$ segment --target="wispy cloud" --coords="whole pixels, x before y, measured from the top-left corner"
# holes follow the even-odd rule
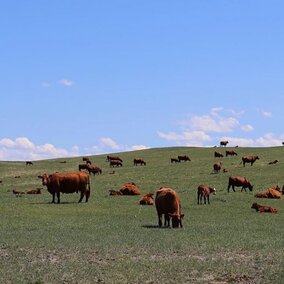
[[[262,115],[266,117],[272,117],[272,113],[268,111],[262,111]]]
[[[51,86],[51,84],[47,82],[42,82],[41,85],[42,87],[47,88]]]
[[[69,87],[73,86],[74,85],[74,81],[67,79],[62,79],[58,81],[58,83],[64,86]]]
[[[252,125],[248,124],[244,125],[243,126],[242,124],[241,129],[246,132],[250,132],[254,130],[254,127]]]

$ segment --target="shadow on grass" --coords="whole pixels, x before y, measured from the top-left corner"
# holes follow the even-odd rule
[[[142,225],[143,228],[150,229],[168,229],[171,227],[163,227],[165,226],[159,227],[158,225],[154,225],[152,224],[150,225]]]
[[[73,201],[68,201],[70,202],[65,201],[65,202],[56,203],[48,202],[32,202],[29,204],[36,205],[46,205],[48,204],[53,205],[60,205],[75,204],[79,204],[79,202]]]

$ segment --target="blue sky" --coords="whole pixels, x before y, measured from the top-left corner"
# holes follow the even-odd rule
[[[108,153],[157,147],[180,146],[209,146],[218,145],[221,139],[228,139],[231,146],[280,146],[284,139],[283,116],[284,94],[284,35],[283,0],[218,0],[214,1],[186,0],[173,1],[161,0],[60,1],[50,0],[38,0],[20,1],[0,1],[0,28],[1,40],[0,51],[1,101],[0,124],[0,160],[32,160],[92,154]]]

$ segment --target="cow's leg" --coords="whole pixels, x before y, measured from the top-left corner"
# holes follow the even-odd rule
[[[162,214],[158,214],[158,221],[159,227],[162,227]]]
[[[86,201],[87,203],[90,196],[90,190],[87,190],[86,193]]]
[[[170,227],[170,218],[168,214],[164,214],[164,219],[165,217],[164,224],[166,227]]]
[[[235,193],[235,187],[236,186],[232,185],[232,188]]]
[[[201,203],[199,202],[200,196],[198,193],[197,198],[197,204]]]
[[[59,205],[60,201],[60,192],[58,192],[56,193],[57,197],[57,202]]]
[[[203,203],[206,204],[206,195],[204,195],[203,198]]]
[[[207,203],[210,204],[209,198],[209,194],[207,197]]]
[[[79,204],[82,200],[85,194],[84,191],[81,191],[81,192],[80,198],[78,202]]]
[[[55,193],[56,192],[52,193],[52,203],[55,203]]]
[[[231,186],[232,185],[228,184],[227,190],[229,193],[229,190]]]

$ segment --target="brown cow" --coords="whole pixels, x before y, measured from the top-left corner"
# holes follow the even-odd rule
[[[177,158],[171,158],[171,163],[179,163],[181,161]]]
[[[224,156],[222,153],[215,151],[214,154],[215,159],[216,158],[220,158]]]
[[[216,173],[219,173],[222,167],[222,163],[219,161],[215,163],[214,163],[213,167],[213,171]]]
[[[179,162],[184,161],[191,161],[191,160],[188,155],[178,155],[178,158]]]
[[[139,195],[141,194],[140,190],[137,185],[133,182],[129,182],[129,183],[122,184],[124,185],[118,190],[109,190],[111,196],[112,195]]]
[[[277,199],[281,199],[281,195],[280,188],[278,185],[267,189],[265,192],[261,193],[259,193],[255,194],[255,197],[258,198],[268,198]]]
[[[242,157],[242,159],[241,164],[242,162],[244,167],[246,163],[250,163],[251,165],[252,166],[257,159],[258,161],[259,157],[257,156],[246,156]]]
[[[82,160],[86,162],[91,162],[90,158],[86,156],[84,156],[83,155]]]
[[[89,165],[87,164],[79,164],[78,167],[79,172],[80,171],[84,169],[87,170]]]
[[[264,213],[264,212],[271,213],[277,213],[278,211],[279,210],[274,207],[262,205],[257,203],[253,203],[251,207],[251,208],[256,210],[257,212]]]
[[[226,141],[220,141],[220,146],[228,146],[226,145],[230,142]]]
[[[205,185],[199,185],[197,191],[197,204],[202,204],[202,197],[204,200],[204,204],[206,204],[206,200],[207,198],[207,203],[210,204],[209,197],[211,193],[216,194],[216,189]]]
[[[152,205],[156,204],[154,202],[153,196],[154,194],[150,192],[151,193],[149,193],[142,197],[140,201],[139,202],[140,205]]]
[[[232,156],[237,155],[235,156],[239,155],[233,150],[226,150],[226,158],[228,156]]]
[[[19,196],[24,194],[27,192],[23,191],[14,189],[12,190],[13,194],[16,194],[14,195]]]
[[[109,190],[110,194],[110,196],[124,195],[121,193],[123,192],[118,191],[111,189],[113,190]]]
[[[245,192],[248,187],[251,192],[253,188],[253,187],[247,178],[243,176],[230,176],[227,190],[229,192],[230,187],[232,186],[233,191],[235,192],[235,186],[237,187],[241,186],[242,187],[241,192],[244,188]]]
[[[49,174],[44,174],[38,177],[42,179],[42,185],[47,186],[47,190],[53,196],[52,203],[55,203],[55,195],[57,195],[57,202],[60,203],[60,193],[69,193],[80,192],[81,193],[79,201],[80,203],[85,195],[87,203],[90,196],[90,186],[89,173],[85,172],[78,172],[58,173],[58,172],[48,175]]]
[[[170,218],[172,221],[172,227],[175,228],[182,227],[182,219],[184,216],[184,214],[181,214],[181,203],[180,199],[178,195],[173,189],[169,188],[165,188],[161,187],[156,193],[155,202],[158,218],[158,223],[160,228],[162,225],[162,216],[164,213],[164,225],[168,227],[170,226]]]
[[[41,194],[42,193],[41,190],[43,188],[35,188],[37,189],[28,190],[27,189],[26,194]]]
[[[26,166],[29,165],[33,165],[33,162],[31,161],[26,161]]]
[[[134,158],[133,162],[135,167],[136,166],[139,164],[140,165],[146,165],[146,162],[141,158]]]
[[[120,157],[111,155],[107,155],[107,161],[116,160],[120,161],[122,164],[123,161]]]
[[[118,166],[122,167],[123,165],[121,161],[119,160],[110,160],[109,164],[110,162],[110,167],[120,167]]]
[[[92,165],[88,164],[87,167],[88,165],[87,169],[90,174],[93,173],[94,175],[98,174],[98,175],[102,174],[102,169],[99,167],[95,165]]]
[[[275,160],[270,162],[267,164],[272,165],[278,163],[278,160]]]

